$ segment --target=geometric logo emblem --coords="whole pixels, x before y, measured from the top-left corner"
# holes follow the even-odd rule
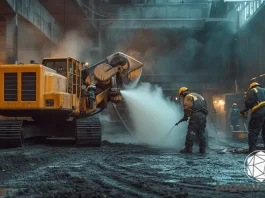
[[[248,155],[245,161],[245,172],[249,178],[256,181],[263,182],[265,179],[265,152],[263,151],[255,151]]]

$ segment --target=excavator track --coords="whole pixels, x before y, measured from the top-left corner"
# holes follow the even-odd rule
[[[22,127],[23,121],[21,120],[0,120],[0,148],[8,148],[21,147],[23,138],[23,131]]]
[[[102,132],[102,126],[100,121],[99,118],[81,118],[76,120],[76,146],[79,147],[99,147],[101,146]]]

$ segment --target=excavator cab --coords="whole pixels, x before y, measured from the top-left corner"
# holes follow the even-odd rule
[[[72,58],[68,57],[69,58],[44,58],[42,64],[43,65],[54,70],[59,74],[65,76],[67,79],[67,86],[66,88],[68,93],[72,94],[76,94],[77,98],[79,98],[81,93],[81,76],[82,64],[78,61]]]

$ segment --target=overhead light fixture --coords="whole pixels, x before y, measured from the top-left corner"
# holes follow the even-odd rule
[[[219,104],[223,105],[224,104],[226,103],[222,100],[219,100]]]

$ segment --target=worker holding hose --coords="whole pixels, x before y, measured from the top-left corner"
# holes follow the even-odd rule
[[[183,98],[184,102],[184,116],[176,125],[183,121],[187,121],[190,117],[188,127],[185,144],[185,148],[179,151],[182,153],[192,153],[193,142],[196,134],[198,135],[199,139],[200,154],[201,153],[205,153],[206,151],[206,137],[205,133],[206,123],[206,119],[208,112],[207,108],[207,104],[204,98],[200,95],[196,93],[191,93],[188,88],[184,87],[181,87],[178,92],[178,95]]]
[[[249,149],[249,153],[251,153],[257,149],[256,145],[260,131],[262,130],[262,136],[264,143],[264,147],[265,145],[265,89],[261,87],[260,83],[254,82],[252,83],[251,83],[247,91],[245,98],[245,109],[244,109],[240,112],[241,116],[245,117],[246,119],[248,110],[252,110],[251,117],[249,123],[248,139]]]

